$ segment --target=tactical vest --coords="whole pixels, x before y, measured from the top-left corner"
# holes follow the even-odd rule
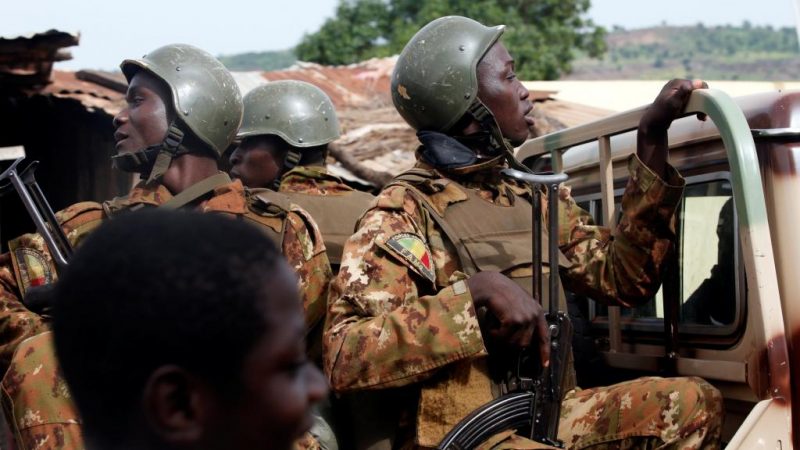
[[[259,188],[257,189],[248,189],[248,210],[254,214],[248,214],[243,217],[259,224],[259,228],[266,234],[282,253],[287,214],[291,209],[291,200],[283,194],[267,189]]]
[[[285,221],[287,213],[290,209],[291,201],[283,195],[267,189],[246,189],[248,213],[243,217],[258,224],[258,228],[262,230],[278,248],[282,249],[283,236],[285,231]],[[220,187],[232,182],[226,173],[220,173],[203,180],[190,187],[158,207],[169,209],[178,209],[193,202]],[[119,197],[103,203],[104,214],[109,218],[123,213],[137,210],[147,205],[141,204],[130,207],[127,203],[127,197]]]
[[[355,190],[341,195],[319,195],[289,192],[280,192],[307,211],[316,222],[323,237],[328,258],[332,266],[338,267],[341,263],[344,243],[354,232],[356,223],[372,203],[374,199],[373,195]]]
[[[415,168],[398,175],[391,184],[406,187],[425,209],[456,249],[462,271],[469,276],[481,271],[497,271],[505,274],[533,296],[532,206],[529,199],[508,192],[513,206],[503,206],[489,202],[481,198],[474,189],[469,189],[450,179],[443,178],[433,170]],[[464,199],[447,204],[443,211],[432,199],[435,193],[425,192],[432,186],[452,185],[464,193]],[[542,255],[548,255],[547,229],[543,226]],[[543,261],[543,286],[548,286],[549,272],[547,261]],[[569,266],[566,257],[559,251],[559,266]],[[543,304],[547,305],[548,291],[544,289]],[[514,275],[509,274],[513,269],[517,269]]]
[[[519,196],[509,190],[502,195],[508,195],[511,206],[502,206],[485,200],[474,190],[441,176],[435,171],[416,168],[399,175],[390,185],[399,185],[408,189],[456,249],[462,271],[469,276],[481,271],[495,271],[503,273],[533,296],[534,289],[533,258],[533,208],[528,198]],[[478,400],[488,388],[494,397],[503,393],[503,387],[498,383],[502,378],[490,377],[481,370],[482,362],[473,360],[460,362],[448,368],[450,375],[432,384],[424,384],[421,390],[418,410],[416,435],[419,445],[433,447],[458,422],[488,399]],[[546,259],[542,264],[543,302],[545,309],[549,301],[548,287],[550,272]],[[546,220],[542,218],[542,255],[548,255]],[[442,409],[442,405],[455,395],[465,400]],[[566,302],[563,289],[559,288],[559,309],[566,310]],[[450,190],[445,201],[437,201],[436,194],[446,189]],[[559,266],[569,266],[567,258],[559,251]],[[463,194],[456,197],[451,190],[455,188]],[[574,386],[574,374],[567,385]],[[470,400],[465,392],[473,392]]]

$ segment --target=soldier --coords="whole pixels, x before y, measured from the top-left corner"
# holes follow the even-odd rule
[[[515,78],[513,60],[499,39],[505,27],[488,27],[465,17],[444,17],[427,24],[410,40],[397,61],[392,78],[392,99],[401,116],[417,131],[421,142],[416,169],[400,176],[378,195],[375,205],[360,219],[357,231],[345,244],[342,267],[332,284],[325,334],[325,370],[334,391],[359,393],[366,398],[381,395],[382,417],[392,417],[369,428],[371,434],[358,448],[426,448],[435,446],[460,420],[498,394],[498,385],[489,370],[501,361],[492,358],[494,348],[518,348],[539,342],[543,361],[547,361],[546,326],[540,305],[532,299],[531,188],[500,178],[499,170],[516,163],[511,148],[527,139],[532,107],[527,89]],[[640,122],[637,154],[629,159],[630,178],[623,200],[623,217],[614,231],[593,225],[592,217],[576,205],[567,187],[559,190],[559,247],[563,254],[559,275],[569,289],[613,305],[633,305],[646,301],[658,290],[662,262],[674,236],[671,220],[685,181],[667,163],[666,131],[693,90],[704,83],[679,80],[668,83]],[[646,378],[608,387],[568,392],[563,404],[559,435],[568,448],[717,448],[721,424],[721,396],[716,389],[698,378]],[[542,447],[510,431],[489,441],[482,448],[526,449]]]
[[[334,106],[328,96],[319,88],[309,83],[295,80],[280,80],[255,88],[244,97],[244,119],[237,136],[242,141],[230,156],[231,176],[252,188],[273,187],[310,213],[321,231],[333,273],[338,272],[344,241],[352,235],[356,221],[374,199],[372,195],[352,189],[338,177],[328,172],[325,166],[329,143],[339,138],[339,125]],[[320,402],[318,422],[312,431],[324,450],[330,450],[339,447],[326,423],[339,423],[337,437],[342,437],[344,414],[334,413],[328,402]],[[321,364],[321,348],[311,348],[311,357]],[[321,345],[321,328],[318,335],[310,336],[309,341]]]
[[[262,231],[245,222],[207,214],[154,210],[131,213],[101,226],[78,251],[56,287],[53,334],[59,361],[81,415],[88,449],[174,449],[287,450],[312,425],[311,406],[325,396],[328,388],[320,371],[307,359],[303,342],[305,328],[298,293],[298,279],[269,238]]]
[[[244,185],[253,188],[272,188],[282,193],[310,213],[320,228],[334,273],[338,270],[344,241],[352,235],[355,223],[374,199],[372,195],[352,189],[339,178],[326,170],[327,145],[339,137],[339,125],[335,109],[329,97],[319,88],[309,83],[295,80],[280,80],[255,88],[244,97],[244,119],[237,136],[242,141],[230,156],[231,177],[241,179]]]
[[[117,155],[113,163],[122,170],[139,173],[143,179],[127,196],[102,203],[79,203],[59,213],[58,217],[71,243],[76,246],[96,227],[109,218],[130,211],[152,207],[170,209],[183,208],[229,215],[255,224],[281,248],[290,265],[298,274],[308,330],[322,322],[328,286],[331,274],[322,239],[310,216],[283,196],[267,190],[246,190],[239,181],[231,181],[227,174],[218,171],[218,157],[231,143],[241,122],[243,107],[237,85],[223,65],[206,52],[188,45],[168,45],[137,59],[124,60],[121,68],[129,82],[126,107],[114,119]],[[18,441],[27,448],[82,448],[78,419],[53,359],[52,344],[48,333],[48,318],[32,313],[19,300],[31,286],[53,281],[55,272],[40,235],[27,235],[10,242],[12,264],[0,268],[0,371],[8,368],[3,381],[7,416],[16,430]]]

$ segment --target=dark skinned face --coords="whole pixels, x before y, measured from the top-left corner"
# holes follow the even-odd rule
[[[269,281],[268,298],[265,294],[264,309],[268,331],[252,350],[244,362],[242,370],[243,391],[238,400],[219,411],[221,433],[227,436],[226,447],[233,450],[245,449],[282,450],[291,449],[293,442],[309,429],[313,423],[312,406],[327,396],[328,388],[322,374],[306,357],[305,334],[305,323],[298,291],[297,277],[286,264],[282,264]]]
[[[515,146],[521,145],[529,136],[529,127],[533,125],[533,119],[527,115],[532,110],[532,104],[529,99],[530,93],[517,78],[514,69],[514,61],[505,47],[502,43],[496,42],[488,51],[479,64],[477,69],[478,77],[478,97],[484,104],[493,113],[503,135],[507,139]]]
[[[231,155],[229,161],[231,167],[230,174],[232,178],[241,180],[244,185],[251,188],[269,188],[275,179],[279,176],[282,165],[277,157],[281,152],[274,140],[257,137],[252,137],[244,139]]]
[[[116,143],[116,149],[119,154],[136,152],[144,149],[152,145],[156,145],[162,142],[166,136],[168,131],[170,114],[170,94],[165,84],[145,71],[141,70],[132,77],[127,91],[126,100],[127,106],[114,117],[113,123],[116,130],[114,136]]]

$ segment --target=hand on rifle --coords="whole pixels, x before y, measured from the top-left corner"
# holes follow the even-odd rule
[[[512,346],[521,347],[526,347],[534,343],[539,345],[541,360],[544,366],[548,366],[550,353],[548,327],[543,309],[540,304],[529,295],[518,285],[502,274],[497,272],[479,272],[468,279],[467,283],[476,307],[485,307],[496,321],[490,328],[489,333],[493,338]],[[538,342],[534,342],[535,335]]]

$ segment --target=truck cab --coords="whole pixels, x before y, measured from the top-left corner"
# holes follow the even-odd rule
[[[591,376],[603,375],[597,384],[649,375],[703,377],[723,393],[726,413],[722,439],[729,449],[788,449],[800,444],[792,431],[800,428],[800,383],[791,381],[790,373],[800,368],[800,243],[795,227],[800,221],[800,92],[771,92],[732,99],[723,92],[710,89],[693,92],[685,117],[674,122],[669,131],[670,162],[686,180],[685,193],[675,217],[676,241],[665,268],[662,288],[651,302],[639,308],[610,307],[575,297],[572,302],[585,302],[579,310],[585,323],[582,337],[592,343],[603,369],[580,374],[583,354],[575,353],[579,379],[594,381]],[[626,159],[636,151],[636,128],[645,106],[595,122],[529,140],[517,150],[517,158],[536,171],[549,170],[568,173],[574,199],[600,223],[614,227],[620,208],[619,204],[628,176]],[[706,114],[709,120],[697,120],[697,112]]]

